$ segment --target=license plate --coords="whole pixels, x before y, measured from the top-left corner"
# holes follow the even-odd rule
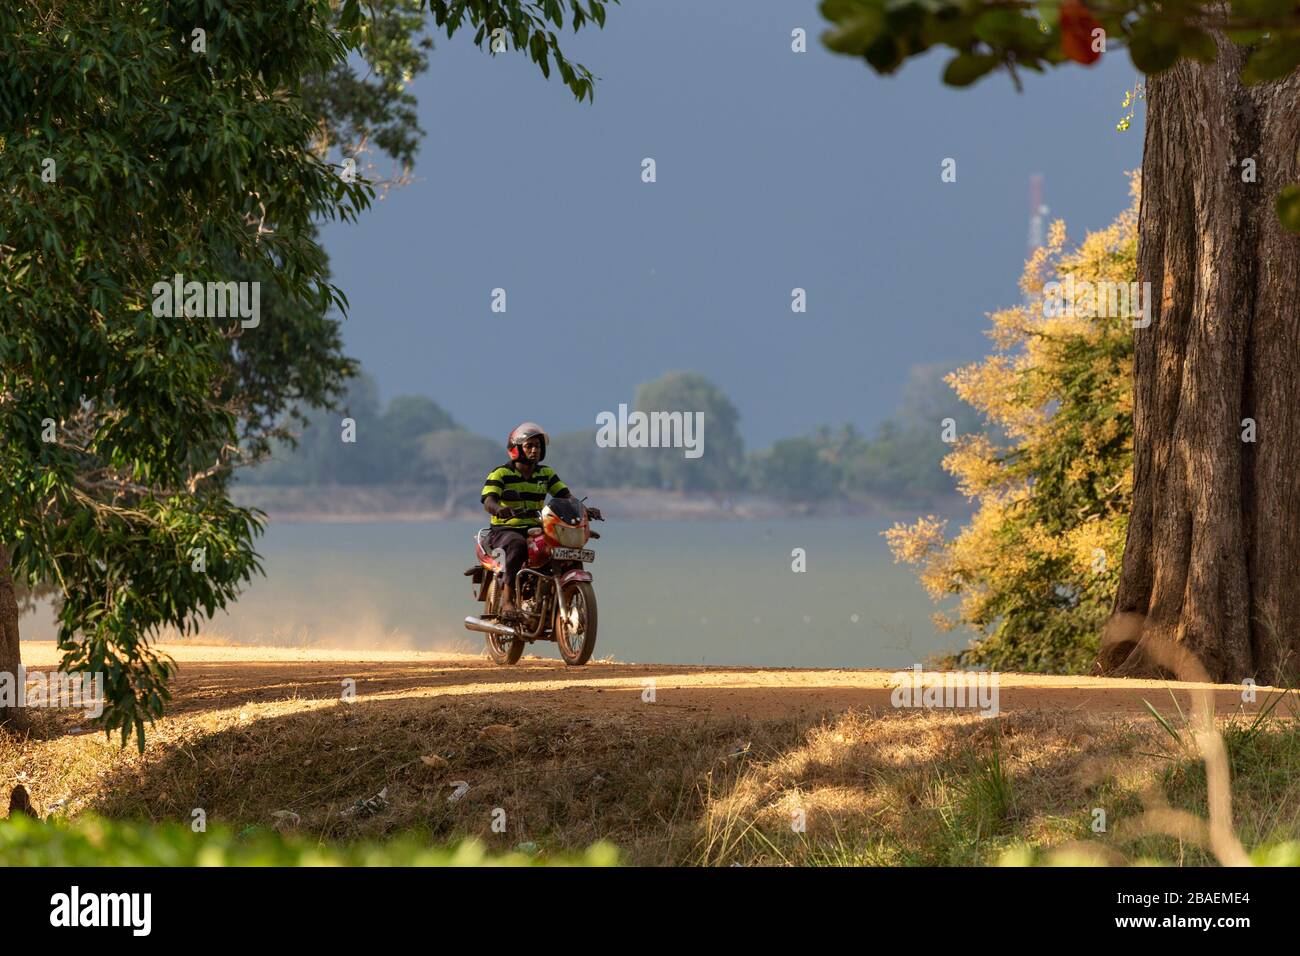
[[[584,549],[560,548],[554,547],[550,549],[550,557],[554,560],[570,560],[590,563],[594,561],[596,555],[594,550]]]

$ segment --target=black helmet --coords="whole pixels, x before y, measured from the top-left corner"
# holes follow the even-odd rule
[[[517,460],[520,455],[520,448],[529,438],[538,437],[541,441],[541,453],[538,459],[539,462],[544,460],[549,439],[543,428],[535,422],[524,422],[511,431],[508,437],[507,444],[508,453],[512,461]]]

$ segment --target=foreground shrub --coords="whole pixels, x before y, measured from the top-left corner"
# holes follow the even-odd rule
[[[481,843],[470,838],[452,846],[433,846],[419,834],[407,833],[381,843],[326,844],[261,828],[250,828],[238,833],[219,825],[201,834],[178,822],[156,825],[83,817],[73,821],[39,822],[24,815],[0,821],[0,866],[522,866],[545,865],[574,866],[610,866],[618,863],[618,851],[610,844],[598,843],[582,854],[547,857],[521,849],[503,854],[490,853]]]

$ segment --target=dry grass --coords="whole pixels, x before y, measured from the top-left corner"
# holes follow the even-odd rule
[[[190,821],[194,809],[239,828],[276,826],[277,810],[296,814],[295,829],[324,839],[346,841],[414,830],[437,842],[474,834],[495,851],[533,842],[544,852],[577,851],[600,839],[613,841],[634,864],[796,864],[975,865],[992,863],[1016,847],[1081,849],[1113,863],[1153,854],[1172,862],[1212,862],[1193,837],[1153,836],[1144,811],[1154,800],[1205,815],[1205,772],[1153,718],[1020,711],[993,719],[948,712],[857,711],[808,720],[709,719],[622,711],[576,714],[527,704],[526,695],[510,695],[510,705],[477,698],[393,697],[345,703],[287,696],[231,705],[228,698],[180,709],[155,727],[143,756],[93,733],[68,734],[80,721],[76,712],[42,711],[26,737],[0,732],[0,793],[17,780],[24,782],[41,810],[69,815],[90,811],[113,818]],[[1235,821],[1246,847],[1300,838],[1300,741],[1293,718],[1274,714],[1256,734],[1229,727],[1225,735],[1234,772]],[[387,789],[387,806],[348,810]],[[1105,810],[1107,832],[1092,832],[1095,809]],[[470,788],[453,801],[457,780]]]
[[[1009,715],[992,721],[949,714],[923,713],[902,716],[849,714],[811,729],[801,743],[773,760],[755,766],[724,793],[709,800],[709,834],[698,862],[964,865],[995,862],[1003,849],[1021,841],[1048,847],[1085,836],[1094,806],[1104,804],[1106,787],[1123,789],[1155,771],[1156,758],[1134,757],[1135,745],[1151,737],[1151,729],[1127,720],[1103,720],[1036,714]],[[1118,755],[1126,759],[1112,774],[1097,774]]]

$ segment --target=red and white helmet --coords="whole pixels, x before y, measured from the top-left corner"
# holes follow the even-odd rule
[[[507,445],[507,451],[512,461],[519,459],[521,452],[521,447],[529,438],[538,437],[541,441],[541,453],[538,459],[539,462],[544,459],[549,441],[549,437],[543,428],[535,422],[524,422],[514,428],[508,436]]]

